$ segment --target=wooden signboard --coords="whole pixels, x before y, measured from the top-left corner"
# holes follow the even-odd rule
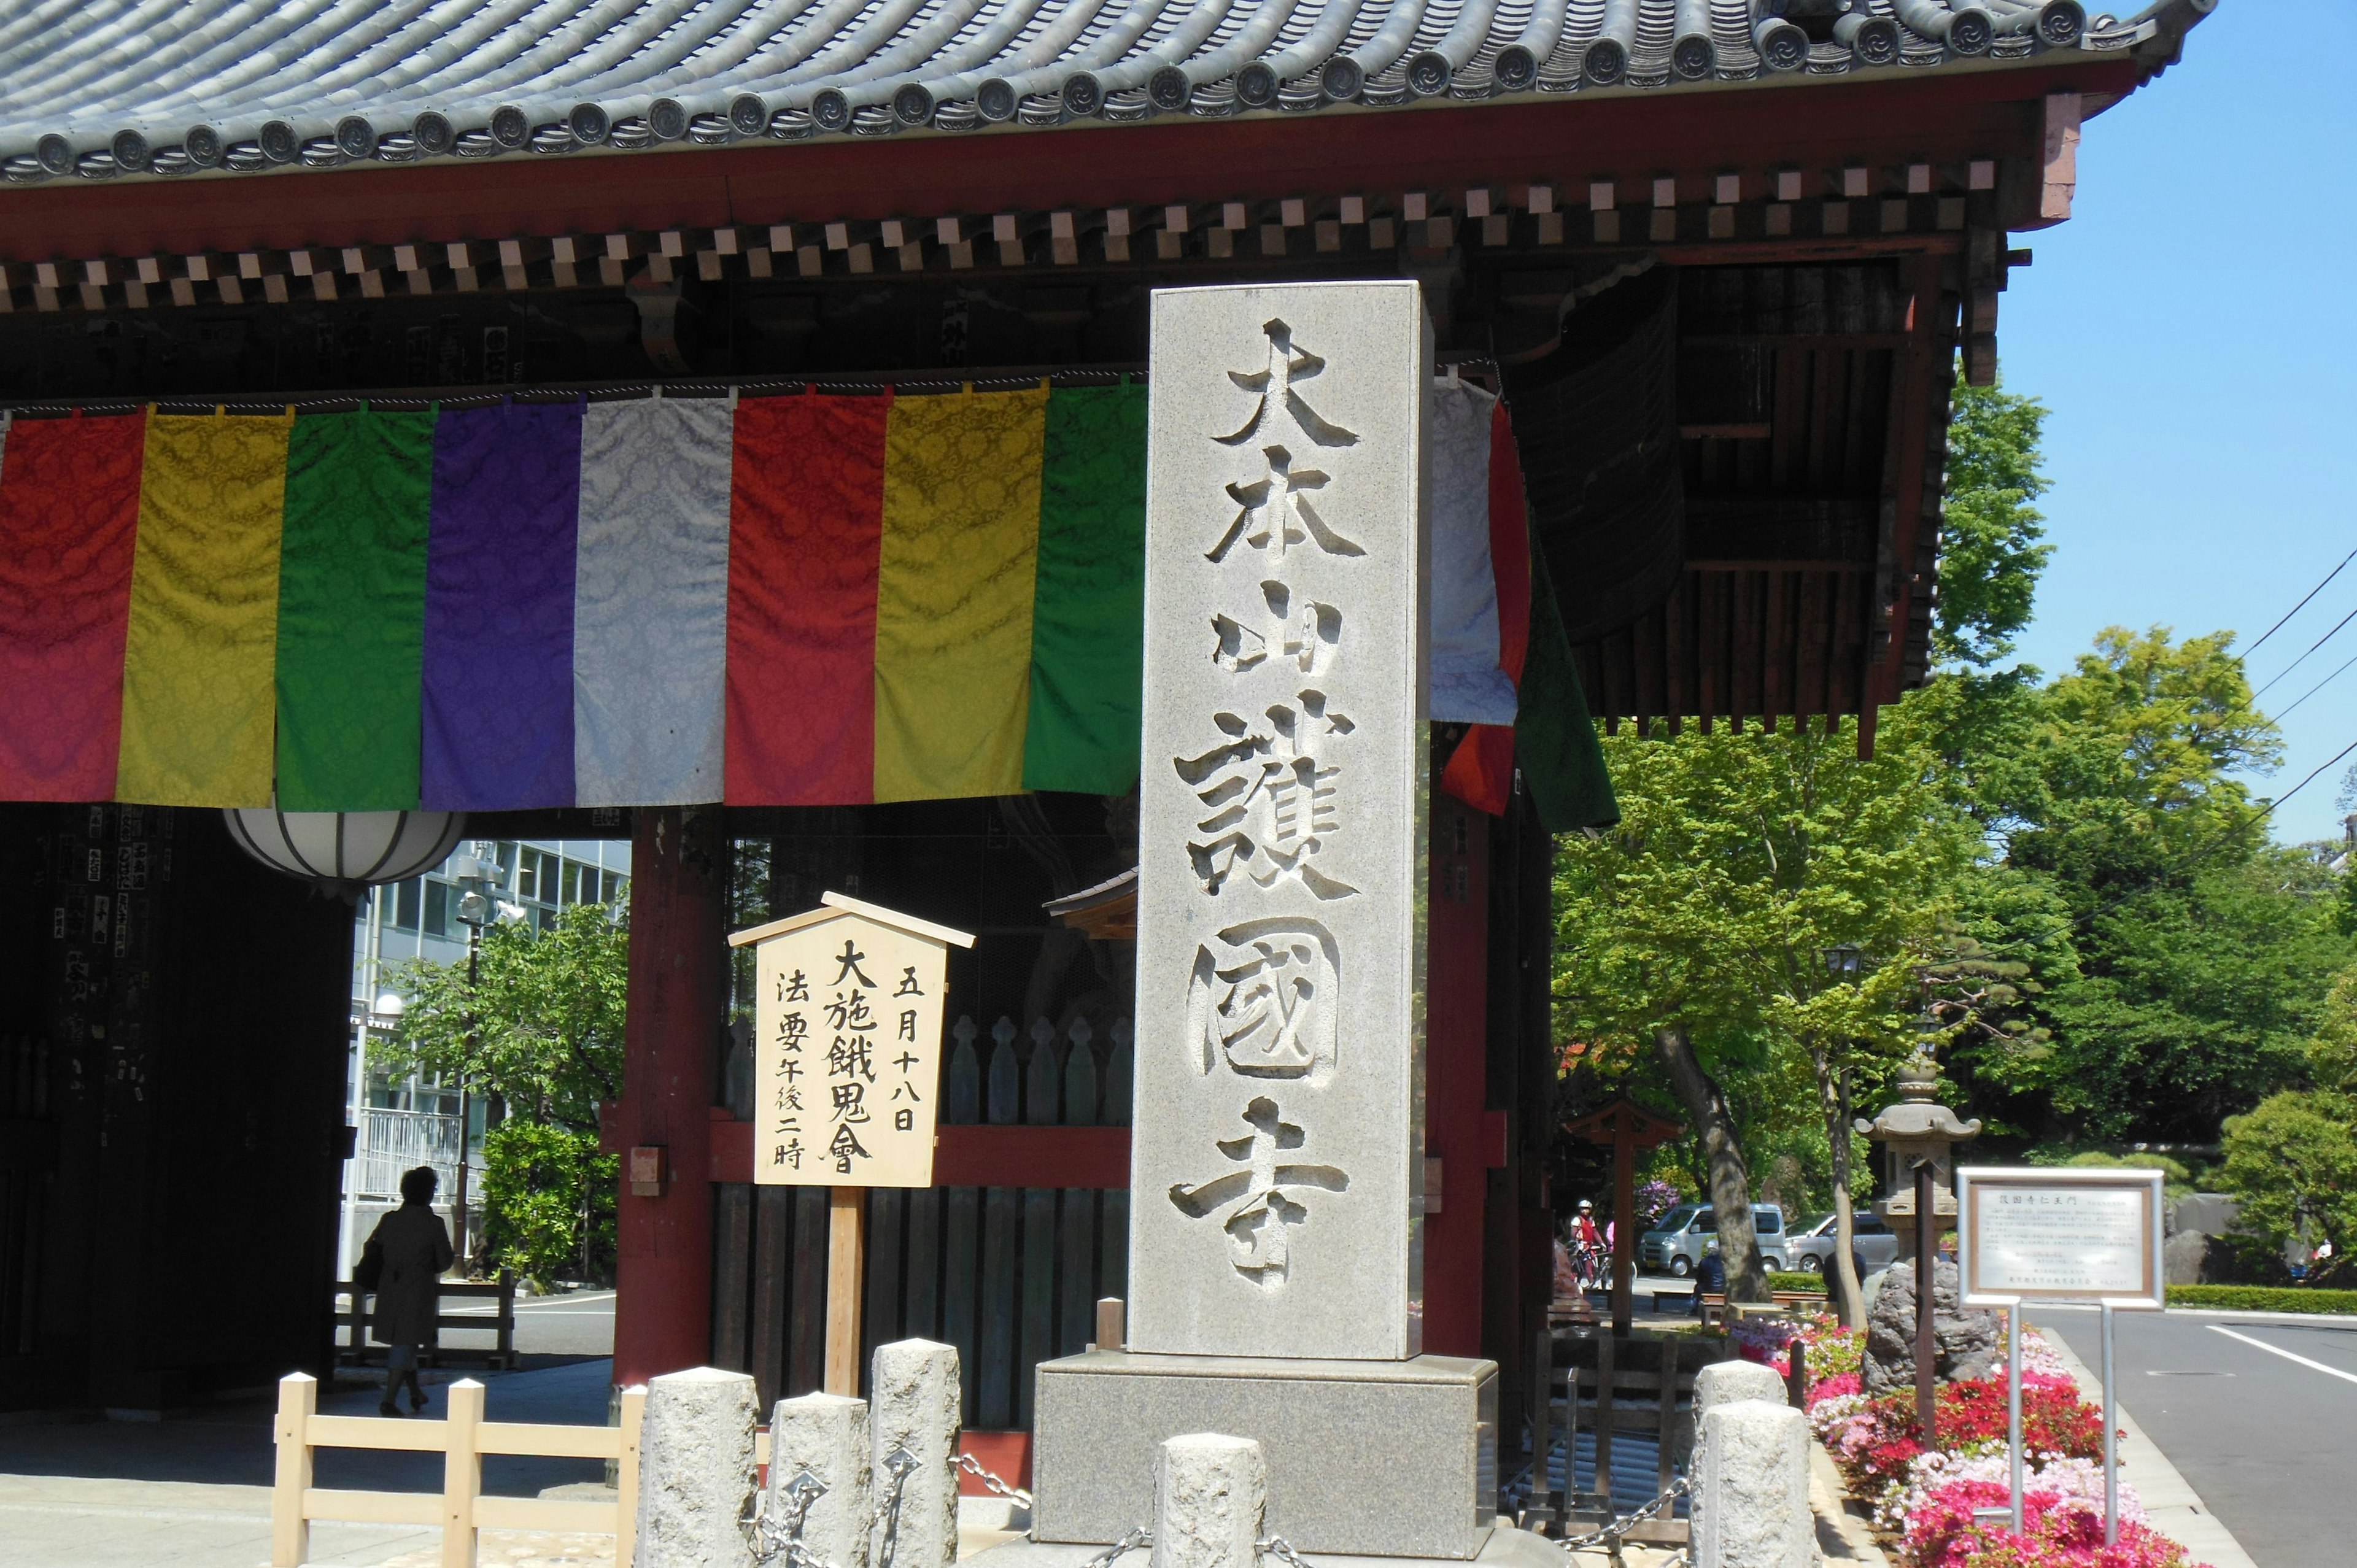
[[[1966,1304],[2007,1305],[2017,1302],[2072,1302],[2160,1308],[2166,1298],[2161,1266],[2163,1198],[2161,1173],[2143,1170],[1966,1167],[1957,1172],[1959,1204],[1958,1258]]]
[[[829,892],[819,908],[735,933],[729,942],[756,948],[756,1074],[753,1177],[756,1184],[831,1187],[825,1387],[831,1392],[856,1397],[866,1187],[931,1186],[948,946],[972,947],[973,936]]]

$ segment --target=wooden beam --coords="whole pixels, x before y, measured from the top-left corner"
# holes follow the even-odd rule
[[[1497,100],[1383,111],[1208,120],[1175,116],[1130,125],[1084,122],[1051,130],[936,134],[632,153],[583,151],[562,159],[509,158],[164,181],[65,182],[11,191],[5,247],[14,260],[407,242],[452,234],[555,234],[766,224],[785,220],[1161,205],[1204,199],[1207,172],[1240,180],[1229,199],[1275,199],[1320,190],[1511,186],[1543,178],[1576,190],[1592,170],[1652,175],[1669,158],[1696,186],[1721,168],[1725,147],[1741,146],[1755,167],[1831,168],[1848,159],[1961,161],[2038,156],[2041,126],[2036,108],[2050,92],[2128,93],[2144,70],[2133,58],[2093,59],[2071,51],[2046,64],[1832,81],[1798,75],[1734,91]],[[1682,245],[1667,260],[1740,261],[1779,252],[1776,241]],[[1892,252],[1890,242],[1953,244],[1955,235],[1862,237],[1833,249]],[[1532,149],[1556,149],[1555,168],[1533,166]]]

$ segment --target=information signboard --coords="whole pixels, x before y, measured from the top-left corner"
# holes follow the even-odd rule
[[[1966,1305],[2009,1305],[2018,1302],[2078,1302],[2158,1309],[2165,1304],[2162,1272],[2162,1173],[2127,1169],[2042,1169],[2031,1167],[1967,1167],[1958,1170],[1958,1259]]]
[[[829,892],[820,908],[734,934],[731,944],[754,946],[757,955],[754,1178],[758,1185],[924,1187],[931,1184],[948,945],[971,946],[971,936]]]

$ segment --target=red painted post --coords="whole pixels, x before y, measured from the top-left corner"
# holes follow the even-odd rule
[[[1482,1355],[1483,1222],[1491,1152],[1484,1139],[1487,1069],[1488,816],[1435,789],[1432,800],[1426,1023],[1426,1151],[1440,1160],[1439,1211],[1425,1217],[1423,1258],[1425,1308],[1423,1348],[1428,1353],[1470,1357]]]
[[[709,1172],[710,1115],[726,1004],[725,846],[718,807],[640,809],[633,839],[628,1013],[622,1101],[615,1110],[611,1143],[625,1152],[619,1203],[614,1379],[622,1387],[706,1362],[710,1357],[712,1215]],[[633,1165],[659,1163],[660,1181],[633,1183]],[[630,1159],[631,1149],[661,1150],[658,1161]]]

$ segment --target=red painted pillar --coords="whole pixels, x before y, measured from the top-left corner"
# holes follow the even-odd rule
[[[726,1006],[725,850],[719,807],[640,809],[633,839],[626,1054],[622,1101],[614,1110],[607,1144],[623,1154],[619,1214],[614,1378],[625,1386],[709,1360],[713,1231],[708,1135]],[[631,1149],[661,1149],[662,1180],[651,1193],[634,1190]]]
[[[1487,1060],[1489,820],[1485,814],[1436,789],[1432,798],[1426,1004],[1426,1153],[1440,1160],[1440,1212],[1426,1214],[1424,1235],[1425,1350],[1432,1354],[1473,1357],[1482,1354],[1482,1292],[1487,1172],[1494,1155],[1486,1137]]]

